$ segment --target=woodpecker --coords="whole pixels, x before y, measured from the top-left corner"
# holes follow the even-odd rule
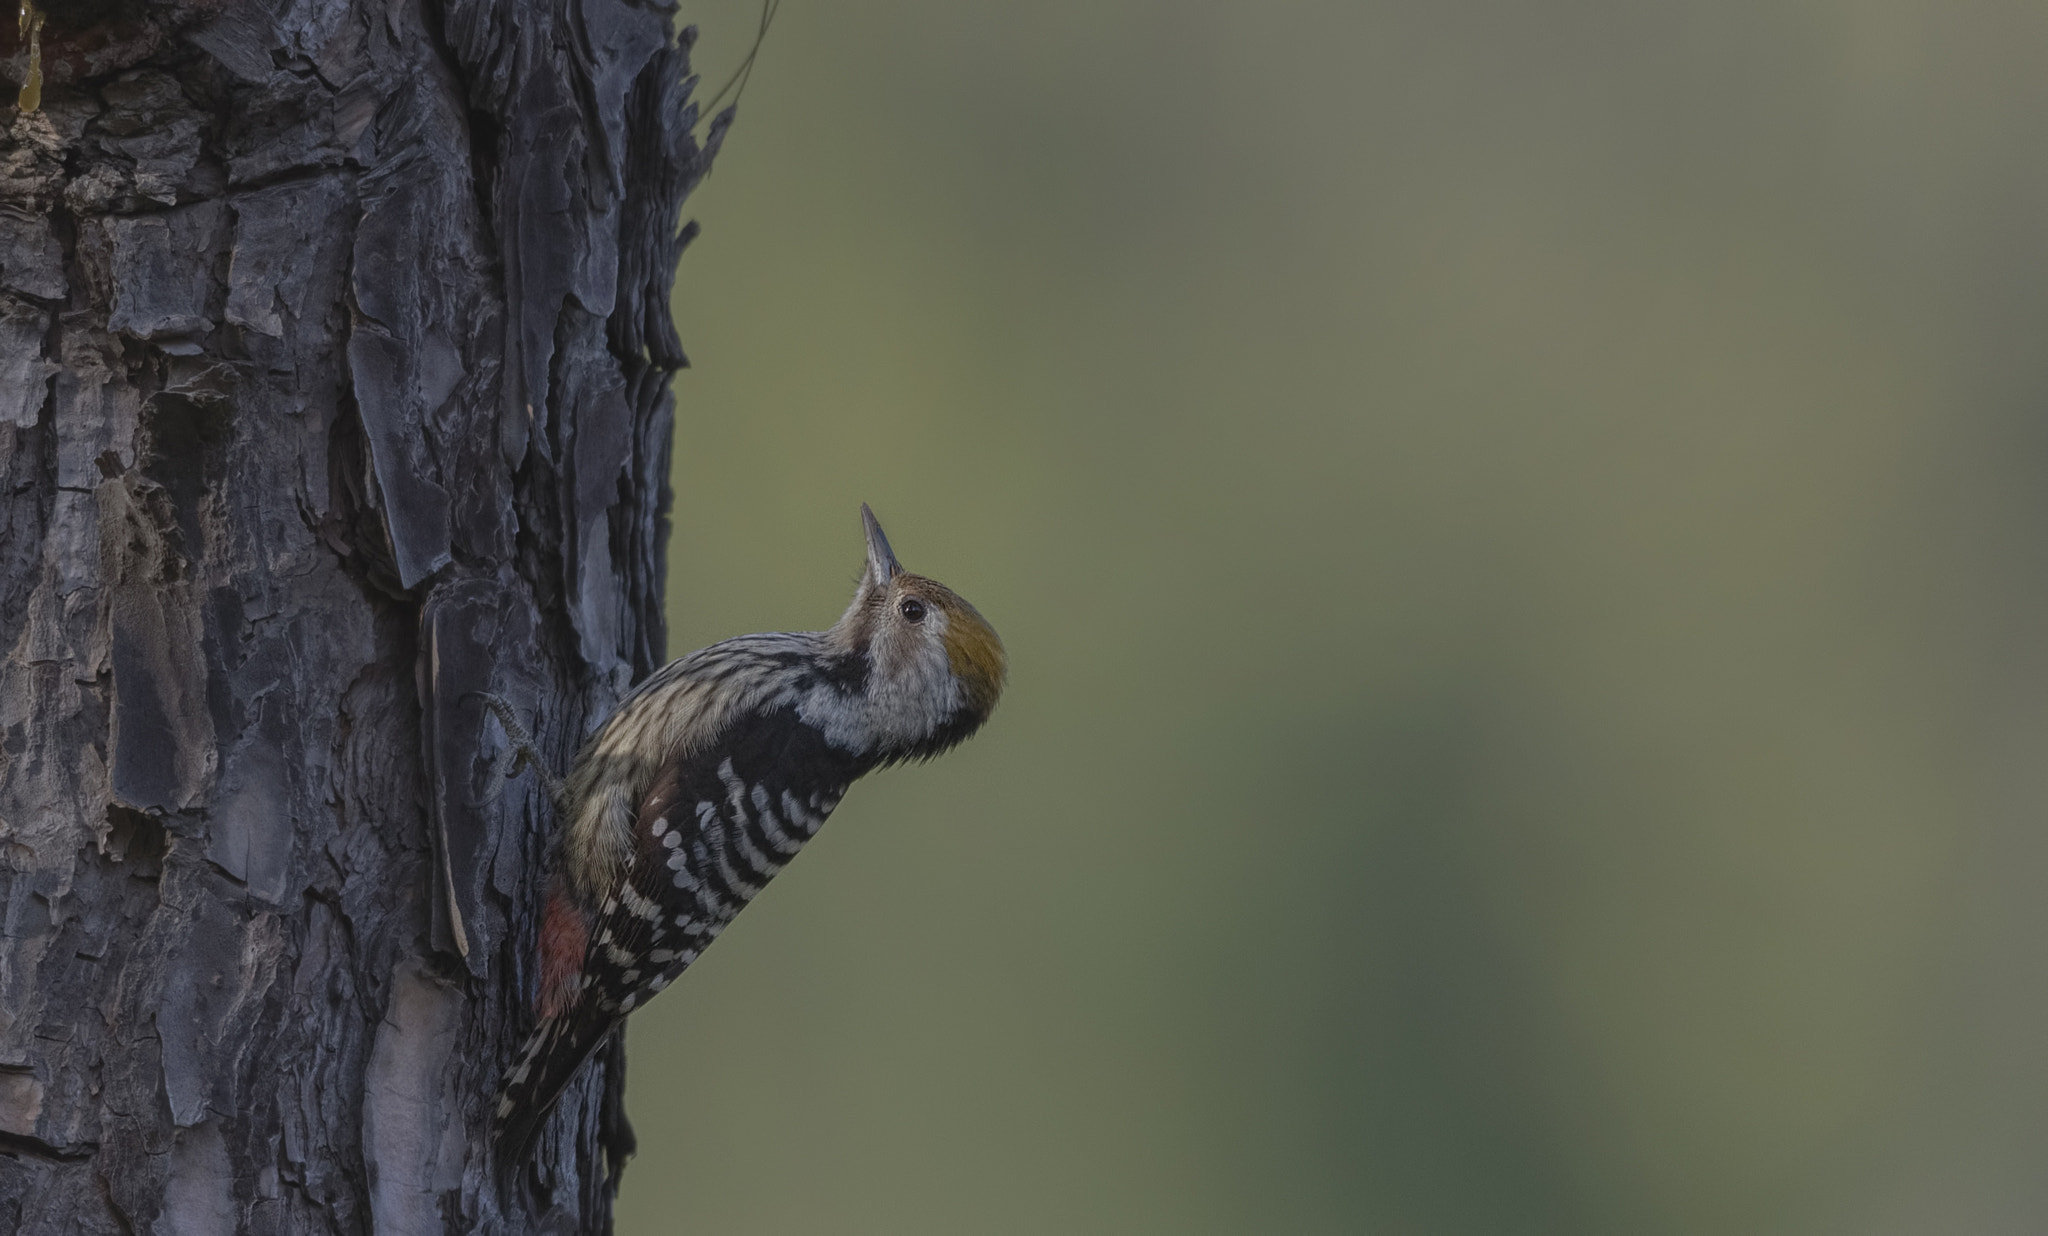
[[[972,605],[941,583],[903,570],[870,508],[862,504],[867,558],[851,604],[824,632],[745,634],[674,660],[639,684],[583,746],[556,797],[562,820],[557,871],[548,884],[539,935],[538,1022],[503,1079],[495,1115],[497,1144],[515,1161],[523,1160],[544,1120],[577,1071],[624,1017],[676,979],[817,831],[856,779],[877,768],[935,757],[972,735],[989,718],[1006,681],[1006,655],[997,634]],[[502,702],[488,699],[523,756],[531,751]]]

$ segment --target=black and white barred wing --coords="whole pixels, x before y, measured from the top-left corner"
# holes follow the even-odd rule
[[[705,750],[663,768],[638,808],[625,877],[597,910],[572,1006],[538,1025],[507,1076],[498,1114],[501,1143],[521,1154],[559,1095],[618,1021],[675,980],[815,834],[854,778],[866,770],[863,762],[830,746],[818,730],[803,723],[787,708],[745,717]]]

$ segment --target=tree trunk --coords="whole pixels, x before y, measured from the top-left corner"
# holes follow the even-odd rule
[[[662,6],[623,0],[65,0],[45,0],[39,107],[0,110],[0,1016],[0,1231],[44,1233],[581,1232],[607,1230],[618,1162],[630,1148],[616,1043],[570,1092],[530,1166],[495,1163],[486,1138],[497,1074],[531,1021],[533,911],[554,820],[536,779],[503,777],[505,738],[472,692],[494,691],[522,710],[558,767],[631,681],[660,662],[671,372],[684,363],[668,314],[682,200],[706,170],[729,113],[697,144],[687,54]],[[0,75],[22,81],[29,61],[6,21]]]

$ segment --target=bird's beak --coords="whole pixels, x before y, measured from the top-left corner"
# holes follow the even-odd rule
[[[877,585],[886,586],[892,578],[903,571],[891,548],[884,532],[869,506],[863,502],[861,509],[865,535],[870,573]]]

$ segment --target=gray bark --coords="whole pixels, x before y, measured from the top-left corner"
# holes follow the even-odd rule
[[[494,1164],[486,1139],[497,1073],[530,1023],[533,914],[553,820],[535,779],[503,777],[504,736],[470,692],[494,691],[525,712],[557,766],[632,680],[659,663],[672,371],[684,363],[667,313],[683,197],[705,172],[729,112],[697,143],[687,53],[663,7],[625,0],[74,0],[46,3],[41,109],[0,111],[0,1232],[90,1233],[606,1231],[618,1162],[630,1148],[616,1043],[570,1092],[531,1166]],[[8,5],[0,78],[24,75]]]

